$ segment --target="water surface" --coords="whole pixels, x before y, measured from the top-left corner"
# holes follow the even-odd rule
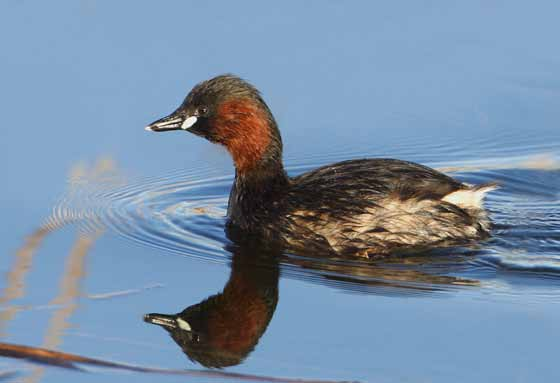
[[[0,156],[3,166],[0,232],[4,278],[0,293],[0,342],[39,347],[119,365],[77,363],[86,373],[6,356],[0,360],[0,378],[8,381],[51,382],[132,379],[136,381],[210,381],[290,378],[314,380],[386,382],[557,381],[560,375],[556,367],[560,288],[560,52],[554,48],[559,33],[556,3],[523,4],[475,2],[420,5],[318,2],[279,5],[170,3],[163,5],[86,1],[54,4],[5,2],[0,13],[2,50],[0,103],[5,106]],[[234,72],[257,84],[279,121],[284,140],[286,167],[292,175],[345,158],[394,157],[434,166],[468,183],[499,182],[502,187],[486,199],[495,227],[491,240],[466,248],[457,247],[374,262],[321,259],[231,243],[224,234],[225,212],[233,171],[226,152],[183,132],[154,135],[142,131],[145,124],[171,111],[194,83],[222,72]],[[193,313],[193,307],[213,295],[196,318],[222,318],[196,347],[186,337],[178,344],[162,329],[144,322],[146,313]],[[221,365],[224,375],[188,375]]]

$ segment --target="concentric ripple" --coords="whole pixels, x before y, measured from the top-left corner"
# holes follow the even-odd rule
[[[205,166],[199,166],[195,172],[176,171],[159,177],[129,180],[125,183],[115,181],[100,183],[84,183],[78,187],[58,204],[55,213],[59,220],[80,218],[79,223],[84,230],[91,230],[91,221],[96,222],[96,226],[102,226],[127,239],[146,245],[172,252],[195,257],[225,259],[223,248],[226,242],[223,230],[227,205],[227,198],[232,176],[222,175]]]
[[[389,294],[405,290],[409,293],[420,293],[471,287],[484,287],[508,292],[510,284],[524,280],[533,285],[535,280],[551,280],[560,284],[560,170],[546,161],[547,166],[534,166],[535,157],[494,161],[451,164],[444,170],[453,172],[455,176],[469,183],[501,182],[502,188],[488,197],[487,205],[495,223],[495,235],[491,240],[474,248],[456,248],[435,251],[429,255],[392,259],[376,263],[360,261],[316,259],[287,254],[282,262],[284,275],[321,283],[348,290]],[[55,208],[48,224],[59,225],[63,222],[74,222],[83,230],[107,229],[126,239],[169,252],[214,261],[224,262],[229,260],[231,255],[225,248],[229,242],[224,233],[228,196],[233,176],[197,163],[193,171],[176,171],[157,177],[130,180],[118,174],[97,178],[78,178],[71,182],[70,190]],[[291,173],[299,173],[330,161],[331,159],[309,158],[290,165]],[[336,153],[343,157],[366,157],[355,153]]]

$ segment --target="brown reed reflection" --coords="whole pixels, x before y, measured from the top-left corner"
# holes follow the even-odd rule
[[[6,285],[0,298],[0,304],[7,306],[0,313],[0,336],[6,336],[5,331],[5,327],[9,321],[11,321],[19,310],[17,306],[7,304],[25,295],[25,279],[32,266],[33,258],[37,250],[46,236],[51,231],[44,226],[25,238],[23,246],[16,252],[14,265],[8,273],[6,279]]]
[[[68,328],[68,319],[78,306],[77,300],[81,294],[81,283],[85,276],[85,272],[86,256],[100,233],[96,235],[79,235],[67,259],[64,271],[61,278],[59,295],[50,302],[51,305],[59,305],[62,307],[55,311],[49,323],[43,345],[46,348],[57,348],[61,342],[61,336],[66,328]]]
[[[32,268],[34,256],[41,245],[46,236],[75,221],[76,217],[69,215],[67,216],[54,214],[46,219],[45,224],[41,225],[36,231],[26,237],[22,246],[15,254],[15,260],[13,265],[6,278],[6,285],[0,297],[0,303],[6,306],[0,313],[0,335],[5,336],[4,329],[8,322],[14,319],[15,315],[21,308],[16,305],[9,305],[13,301],[23,297],[25,294],[25,279],[27,274]],[[85,180],[90,180],[97,181],[109,174],[114,174],[116,167],[112,159],[100,158],[93,167],[89,168],[79,163],[73,166],[68,176],[68,181],[69,187],[68,194],[71,195],[76,192],[76,186]],[[92,233],[93,238],[97,235],[98,229]],[[96,217],[90,217],[94,222]]]
[[[59,290],[59,294],[49,304],[61,307],[55,310],[52,315],[49,322],[42,345],[43,348],[55,349],[60,346],[64,332],[69,326],[69,319],[78,306],[78,299],[81,293],[80,286],[85,274],[86,256],[98,235],[81,235],[79,234],[74,245],[69,254],[66,261],[65,269],[62,275]],[[44,367],[36,367],[30,375],[26,377],[23,381],[27,383],[32,383],[40,381],[44,373]]]
[[[102,231],[97,229],[91,233],[79,233],[72,248],[67,257],[59,285],[59,293],[48,305],[59,307],[54,310],[48,325],[43,342],[43,348],[56,348],[60,346],[65,329],[69,327],[69,319],[78,306],[78,299],[81,293],[80,287],[85,275],[85,259],[93,244]],[[7,275],[6,286],[0,298],[0,303],[7,306],[0,313],[0,330],[4,336],[7,324],[14,319],[16,314],[22,308],[9,303],[25,296],[25,286],[26,276],[32,268],[34,257],[47,235],[61,228],[74,221],[74,217],[64,217],[52,215],[47,219],[46,223],[26,238],[22,247],[16,252],[14,265]],[[76,179],[97,178],[114,169],[113,163],[106,160],[99,160],[95,166],[89,169],[79,165],[74,166],[69,176],[69,184],[73,185],[72,181]],[[32,383],[40,381],[44,372],[44,367],[35,367],[30,375],[23,378],[23,382]]]

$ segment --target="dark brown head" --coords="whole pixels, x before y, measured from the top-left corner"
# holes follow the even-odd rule
[[[146,130],[158,132],[176,130],[184,130],[203,137],[212,142],[224,145],[232,156],[238,172],[243,173],[248,172],[259,166],[269,166],[281,164],[282,146],[280,134],[273,116],[257,89],[245,81],[233,75],[221,75],[196,85],[191,91],[179,108],[170,115],[154,122],[145,128]]]

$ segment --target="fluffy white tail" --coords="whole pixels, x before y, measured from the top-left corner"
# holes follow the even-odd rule
[[[499,184],[494,182],[475,186],[468,189],[464,189],[453,192],[443,197],[442,200],[443,201],[456,205],[462,208],[469,209],[483,209],[482,202],[486,194],[487,193],[498,188]]]

